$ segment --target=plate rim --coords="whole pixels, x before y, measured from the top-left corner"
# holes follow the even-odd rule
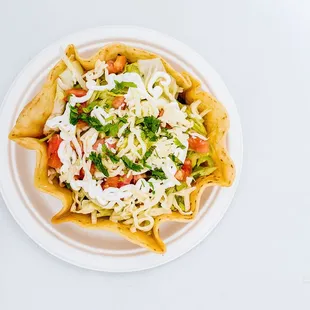
[[[243,159],[243,141],[241,124],[239,115],[235,103],[226,86],[218,74],[203,57],[186,45],[178,40],[167,35],[151,29],[134,26],[128,26],[120,25],[112,26],[105,26],[87,29],[75,32],[57,40],[43,49],[30,60],[19,73],[13,81],[6,94],[2,102],[0,109],[0,119],[3,118],[3,113],[9,97],[12,91],[20,79],[34,63],[50,50],[54,49],[57,46],[62,46],[66,42],[75,42],[75,37],[81,37],[93,32],[95,33],[101,30],[107,30],[129,32],[135,32],[141,36],[148,34],[163,40],[170,40],[176,45],[183,47],[193,55],[197,57],[200,62],[204,63],[213,77],[213,84],[217,83],[230,101],[230,109],[233,109],[234,123],[238,132],[239,154],[239,158],[234,158],[236,169],[236,176],[233,184],[229,191],[231,191],[229,200],[222,213],[214,223],[211,229],[207,231],[201,237],[184,249],[166,259],[159,260],[154,264],[151,263],[146,266],[132,268],[106,268],[103,266],[97,267],[88,265],[61,255],[42,242],[34,232],[30,231],[29,227],[26,227],[14,212],[4,191],[2,175],[0,181],[0,191],[7,208],[15,220],[27,235],[41,247],[54,256],[66,262],[83,268],[100,271],[111,272],[128,272],[144,270],[156,267],[172,261],[185,254],[195,247],[207,237],[211,233],[221,220],[226,213],[229,206],[231,205],[239,183]],[[231,111],[228,113],[232,122]],[[224,101],[224,106],[227,107]],[[3,159],[1,162],[3,166]],[[17,117],[17,115],[12,117]]]

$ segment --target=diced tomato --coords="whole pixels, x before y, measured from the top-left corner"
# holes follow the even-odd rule
[[[180,181],[185,181],[186,179],[185,175],[185,171],[181,169],[179,170],[175,173],[175,178]]]
[[[108,177],[105,182],[104,181],[101,185],[103,189],[109,188],[110,187],[114,187],[119,188],[126,185],[130,184],[133,178],[132,174],[128,174],[130,175],[120,176]]]
[[[208,153],[209,151],[209,145],[208,141],[200,139],[201,138],[191,136],[190,137],[188,140],[189,144],[189,148],[199,153]]]
[[[48,159],[48,166],[52,167],[53,168],[61,168],[62,164],[57,153],[53,153],[53,155],[52,153]]]
[[[59,134],[55,134],[49,139],[48,144],[48,150],[47,148],[48,154],[48,158],[51,154],[56,153],[57,153],[60,143],[63,141]]]
[[[83,168],[81,168],[79,172],[79,175],[76,175],[74,176],[75,180],[83,180],[85,175],[85,172]]]
[[[75,180],[83,180],[85,175],[85,172],[83,168],[81,168],[79,172],[79,175],[75,175]],[[93,176],[96,170],[96,168],[94,164],[92,163],[90,168],[90,172]]]
[[[133,181],[134,185],[139,179],[145,179],[147,175],[144,173],[143,174],[135,175],[133,177]]]
[[[188,158],[187,158],[184,163],[181,169],[178,170],[175,175],[175,178],[180,181],[186,181],[186,178],[190,176],[192,172],[192,164],[190,159]]]
[[[186,158],[184,163],[182,167],[182,169],[189,173],[190,175],[192,171],[192,164],[191,159],[187,158]]]
[[[116,60],[115,61],[111,60],[108,60],[107,63],[108,67],[107,68],[109,73],[119,73],[123,71],[126,64],[127,60],[125,56],[117,56]]]
[[[113,177],[108,177],[105,182],[104,181],[101,185],[101,187],[104,189],[111,187],[116,187],[117,189],[119,182],[119,176],[115,176]]]
[[[114,61],[112,60],[108,60],[107,63],[107,69],[109,73],[109,74],[114,73],[116,73],[114,66]]]
[[[114,63],[114,67],[116,72],[119,73],[123,71],[126,64],[127,60],[125,56],[117,56],[117,57]]]
[[[111,143],[110,143],[107,141],[105,142],[107,146],[110,150],[113,149],[115,150],[116,148],[117,142]]]
[[[111,143],[110,143],[104,139],[102,138],[100,139],[98,139],[93,146],[93,150],[97,150],[97,149],[100,143],[102,145],[104,144],[110,149],[116,149],[116,146],[117,142]]]
[[[100,143],[102,146],[105,142],[105,139],[101,138],[102,139],[99,139],[95,142],[93,146],[93,150],[95,150],[96,151]]]
[[[68,89],[70,90],[66,90],[66,92],[67,96],[73,94],[71,95],[75,95],[77,97],[82,97],[86,95],[87,94],[87,90],[81,89]]]
[[[124,176],[120,176],[119,179],[118,187],[120,187],[130,184],[133,178],[132,174],[130,172],[128,176],[128,174]]]
[[[113,108],[118,109],[120,106],[123,109],[125,109],[126,105],[124,96],[116,96],[113,101],[112,104]]]
[[[48,165],[51,167],[56,168],[60,168],[62,165],[58,155],[58,149],[60,144],[63,140],[61,139],[59,134],[54,134],[50,139],[48,142],[47,152],[48,156]]]
[[[96,168],[94,164],[95,163],[92,163],[90,169],[91,176],[92,174],[93,176],[96,171]]]
[[[57,168],[61,168],[62,164],[59,157],[57,153],[53,153],[48,159],[48,166],[49,166],[56,169]]]

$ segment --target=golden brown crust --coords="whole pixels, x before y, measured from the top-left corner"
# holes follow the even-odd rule
[[[36,187],[40,190],[58,198],[63,202],[63,207],[52,219],[53,223],[73,222],[81,226],[89,228],[105,229],[120,234],[130,241],[155,252],[162,253],[166,252],[166,247],[159,234],[159,225],[165,221],[173,221],[184,222],[192,220],[198,212],[201,195],[205,187],[217,185],[224,186],[230,186],[234,180],[235,174],[234,165],[228,154],[226,147],[226,137],[229,127],[229,121],[227,113],[223,105],[207,92],[201,91],[199,82],[187,73],[180,73],[173,69],[165,60],[161,59],[168,73],[174,77],[179,85],[184,89],[185,100],[189,104],[200,99],[199,112],[206,110],[212,110],[204,118],[204,125],[206,126],[212,151],[212,155],[218,168],[209,176],[199,178],[196,183],[196,188],[190,197],[193,214],[185,216],[177,212],[156,217],[152,232],[148,234],[141,231],[131,232],[129,226],[121,223],[116,223],[104,218],[98,218],[98,223],[94,226],[89,215],[70,213],[72,202],[72,192],[55,184],[49,184],[47,177],[48,166],[47,149],[47,144],[35,138],[42,136],[45,123],[52,112],[56,88],[56,78],[64,71],[66,67],[63,61],[58,62],[51,71],[45,84],[40,92],[21,112],[8,138],[26,148],[36,150],[37,160],[34,178]],[[131,63],[141,59],[151,59],[160,57],[152,53],[122,44],[117,43],[105,46],[89,59],[84,59],[78,55],[74,46],[70,44],[66,50],[67,56],[80,62],[83,68],[87,71],[93,69],[97,60],[104,60],[115,59],[117,55],[124,55]]]

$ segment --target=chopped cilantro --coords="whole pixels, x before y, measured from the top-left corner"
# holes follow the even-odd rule
[[[154,146],[152,146],[147,150],[149,151],[146,151],[142,159],[142,160],[145,165],[146,160],[151,156],[156,147],[157,146],[152,145]]]
[[[115,86],[111,91],[112,93],[117,94],[126,94],[128,92],[128,88],[130,87],[133,88],[137,88],[137,85],[135,83],[131,82],[119,82],[115,80]]]
[[[102,125],[100,121],[97,118],[89,116],[90,115],[85,114],[81,114],[80,117],[80,119],[84,121],[91,127],[95,128],[97,131],[105,133],[106,136],[112,137],[116,137],[118,133],[119,128],[119,124],[118,123]]]
[[[109,174],[107,168],[103,165],[102,160],[102,159],[101,155],[94,152],[90,152],[92,153],[89,156],[89,160],[91,160],[99,171],[103,173],[106,177],[109,177]]]
[[[102,146],[102,149],[103,153],[107,155],[113,163],[118,163],[120,159],[117,155],[112,152],[104,143]]]
[[[162,180],[167,179],[167,178],[163,170],[159,168],[157,168],[151,171],[152,176],[154,179],[158,179]]]
[[[174,143],[177,145],[175,146],[182,148],[180,149],[185,149],[186,147],[178,140],[180,139],[174,138]]]
[[[154,184],[151,182],[149,182],[149,184],[152,189],[152,194],[155,194]]]
[[[169,157],[169,159],[170,157],[172,161],[176,164],[177,168],[180,168],[183,164],[181,160],[173,154],[170,154]]]
[[[123,124],[127,123],[128,115],[124,115],[126,116],[121,117],[118,119],[120,123],[124,123]]]
[[[148,116],[143,118],[143,122],[141,122],[142,128],[143,131],[146,137],[151,141],[155,141],[159,138],[155,135],[158,131],[161,121],[153,116]]]
[[[84,121],[91,127],[95,128],[97,131],[102,132],[104,131],[104,127],[97,118],[91,116],[86,114],[81,114],[80,117],[80,119]]]
[[[152,168],[150,165],[146,164],[144,164],[145,167],[151,170]]]
[[[76,125],[79,119],[79,117],[78,108],[76,106],[74,107],[70,105],[70,116],[69,118],[70,124],[75,125]]]
[[[127,168],[131,170],[136,171],[138,172],[142,170],[144,168],[141,165],[137,164],[130,160],[127,156],[124,156],[121,158]]]
[[[126,137],[131,133],[129,132],[131,132],[129,128],[127,127],[123,133],[123,136]]]
[[[173,135],[169,132],[167,128],[162,128],[161,131],[163,134],[163,135],[167,137],[167,139],[172,139],[173,137]]]
[[[119,124],[115,123],[113,124],[107,124],[103,126],[103,130],[102,130],[107,136],[112,137],[116,137],[118,133],[119,128]]]

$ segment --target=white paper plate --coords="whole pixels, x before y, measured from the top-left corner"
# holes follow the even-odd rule
[[[50,253],[63,260],[78,266],[95,270],[114,272],[124,272],[147,269],[169,262],[187,252],[199,243],[214,229],[225,213],[233,198],[239,179],[242,162],[242,133],[238,114],[233,99],[219,76],[202,57],[187,46],[172,38],[152,30],[133,27],[114,26],[91,29],[68,36],[45,49],[27,65],[14,82],[5,98],[1,108],[0,123],[1,145],[1,191],[6,204],[16,221],[33,240]],[[87,230],[73,224],[52,225],[49,220],[61,207],[60,202],[52,197],[41,193],[33,187],[33,177],[35,161],[35,155],[33,151],[28,151],[11,142],[7,138],[8,134],[21,110],[40,88],[49,71],[59,59],[59,49],[70,43],[74,43],[82,54],[86,56],[91,54],[105,44],[112,42],[121,42],[151,51],[162,56],[177,69],[189,71],[202,82],[204,88],[210,90],[227,108],[231,123],[228,139],[229,151],[235,163],[237,171],[237,176],[232,188],[209,188],[204,194],[200,211],[198,217],[190,224],[164,223],[161,227],[161,235],[167,245],[167,253],[163,255],[154,254],[127,241],[118,236],[108,232]]]

